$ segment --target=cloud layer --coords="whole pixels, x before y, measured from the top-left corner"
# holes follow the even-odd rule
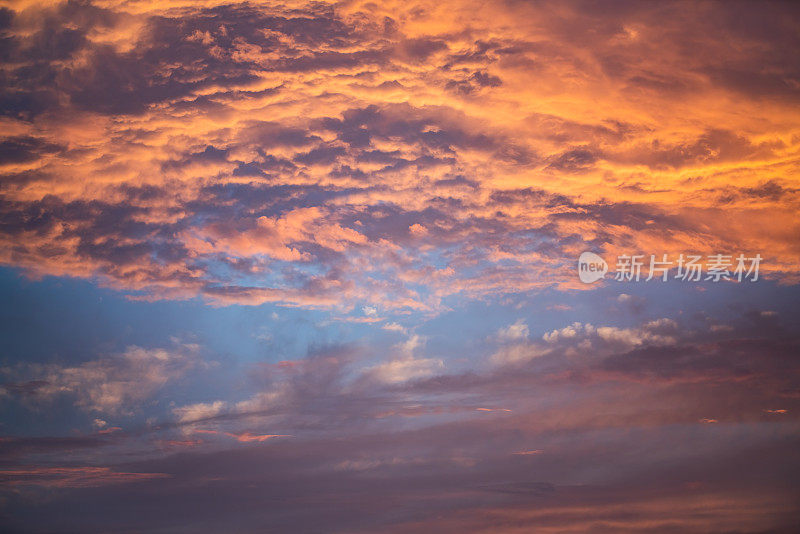
[[[314,532],[368,533],[795,532],[800,524],[800,359],[798,275],[800,188],[800,9],[787,2],[542,2],[449,0],[248,2],[167,0],[0,0],[0,441],[0,530],[12,532]],[[585,250],[610,260],[622,254],[762,255],[759,282],[578,283],[574,263]]]
[[[44,7],[30,2],[4,8],[3,118],[0,261],[32,273],[90,277],[143,298],[204,298],[215,303],[280,303],[319,307],[349,307],[362,300],[389,310],[437,310],[444,298],[573,286],[572,263],[580,251],[667,253],[762,253],[770,276],[793,280],[797,246],[797,151],[798,43],[790,5],[705,4],[688,11],[680,4],[623,4],[601,11],[592,3],[463,3],[221,4],[73,2]]]

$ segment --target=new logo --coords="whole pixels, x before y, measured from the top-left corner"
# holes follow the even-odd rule
[[[578,274],[581,281],[587,284],[592,283],[603,278],[608,270],[608,265],[603,258],[592,252],[582,252],[578,260]]]

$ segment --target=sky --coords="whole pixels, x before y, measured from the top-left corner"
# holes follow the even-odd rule
[[[792,2],[699,2],[459,0],[238,2],[211,0],[0,0],[0,531],[23,533],[582,533],[791,533],[800,530],[800,11]],[[583,281],[578,257],[592,251],[607,270],[596,282]],[[703,271],[686,277],[690,257]]]

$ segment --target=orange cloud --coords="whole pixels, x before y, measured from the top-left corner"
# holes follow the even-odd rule
[[[336,4],[323,14],[315,3],[294,2],[291,8],[259,3],[235,8],[219,3],[104,2],[98,14],[80,6],[70,11],[29,2],[10,6],[19,16],[8,32],[20,53],[10,67],[3,95],[29,95],[2,120],[3,224],[0,228],[0,262],[31,274],[86,277],[145,299],[200,297],[220,305],[274,302],[296,306],[348,308],[365,301],[387,310],[436,312],[449,295],[470,298],[551,287],[576,289],[573,259],[588,247],[612,256],[624,253],[762,253],[762,276],[796,283],[800,197],[797,163],[800,116],[795,106],[794,59],[783,44],[794,31],[778,23],[771,39],[733,24],[718,7],[695,7],[705,15],[685,18],[677,6],[641,6],[623,13],[586,13],[576,5],[486,4],[422,1]],[[72,28],[83,38],[54,58],[40,43],[48,24]],[[328,34],[312,21],[330,18],[340,30]],[[33,75],[35,63],[55,82],[44,87]],[[205,27],[209,16],[220,20],[214,28]]]
[[[116,472],[107,467],[19,467],[0,470],[0,484],[11,486],[26,486],[30,485],[57,488],[77,488],[98,487],[106,485],[149,480],[169,477],[170,475],[159,473]]]
[[[280,437],[293,437],[289,435],[273,434],[258,435],[249,433],[250,432],[246,432],[239,434],[228,433],[226,434],[236,439],[241,442],[263,442],[273,438]]]

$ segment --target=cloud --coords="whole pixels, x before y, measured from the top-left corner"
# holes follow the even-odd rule
[[[116,472],[106,467],[30,467],[28,468],[14,468],[0,470],[0,481],[4,487],[39,486],[50,488],[88,488],[164,478],[170,476],[162,473]]]
[[[759,337],[761,313],[744,314],[726,331],[710,331],[719,320],[690,319],[691,329],[677,320],[659,319],[628,326],[568,324],[541,335],[499,341],[502,347],[542,351],[538,357],[474,366],[468,371],[453,369],[427,354],[429,344],[417,333],[378,355],[368,347],[334,346],[313,349],[303,360],[253,364],[247,380],[236,380],[236,395],[171,409],[171,423],[151,423],[124,436],[28,443],[19,438],[0,439],[0,448],[13,462],[13,488],[47,487],[56,492],[44,506],[70,515],[70,504],[87,496],[73,492],[102,487],[93,503],[134,502],[153,513],[116,516],[132,528],[168,524],[164,509],[196,502],[197,492],[219,494],[192,521],[213,531],[244,498],[255,505],[239,516],[242,524],[314,529],[320,524],[353,530],[364,527],[357,518],[368,517],[369,527],[424,532],[483,528],[472,512],[478,505],[505,520],[531,508],[532,499],[542,515],[520,516],[519,523],[525,530],[551,522],[553,528],[589,524],[619,512],[619,523],[634,528],[621,509],[648,500],[641,512],[650,520],[702,531],[727,516],[721,509],[699,521],[693,512],[675,519],[689,504],[674,504],[691,490],[695,499],[713,499],[730,490],[741,520],[757,525],[784,524],[783,514],[793,511],[785,490],[795,473],[786,472],[794,453],[795,396],[775,396],[795,389],[797,336],[784,330],[769,338]],[[54,474],[32,460],[31,454],[81,455],[83,450],[108,461],[101,472]],[[751,503],[755,495],[782,513],[741,512],[740,499]],[[368,511],[387,502],[403,502],[403,515],[390,517]],[[24,498],[15,508],[14,518],[29,517]],[[337,499],[338,513],[328,516],[330,498]],[[43,483],[37,478],[31,469],[42,469]],[[38,511],[34,524],[48,523]]]
[[[216,329],[200,332],[236,364],[217,376],[198,376],[204,351],[189,343],[157,348],[142,342],[116,353],[62,360],[12,349],[3,365],[2,510],[4,526],[12,531],[171,531],[216,532],[231,530],[290,532],[682,531],[789,531],[797,522],[798,341],[793,320],[772,282],[797,283],[800,131],[797,8],[790,3],[490,2],[453,1],[233,3],[220,0],[57,2],[19,0],[0,9],[0,264],[51,286],[76,277],[140,301],[187,300],[212,317],[270,317],[269,303],[286,307],[269,339],[261,322],[214,338]],[[762,253],[762,285],[706,287],[700,302],[744,290],[714,317],[698,314],[667,287],[609,295],[607,286],[578,284],[573,261],[585,249],[604,255]],[[136,302],[126,310],[163,310],[174,304]],[[771,300],[769,307],[746,308],[753,294]],[[24,309],[6,322],[11,330],[26,321]],[[282,347],[280,330],[298,334]]]
[[[444,363],[441,359],[408,357],[394,360],[372,367],[368,373],[377,380],[388,383],[400,383],[410,380],[428,377],[433,375],[440,369],[444,367]]]
[[[664,318],[648,322],[638,327],[624,328],[609,326],[598,326],[578,322],[544,333],[539,340],[527,340],[529,333],[527,326],[520,322],[500,331],[497,339],[508,343],[492,355],[491,361],[499,365],[523,363],[530,360],[553,354],[564,354],[575,356],[582,353],[596,355],[613,353],[617,351],[625,351],[642,346],[667,346],[675,344],[679,329],[677,323],[673,319]]]
[[[82,436],[53,436],[19,437],[6,436],[0,439],[0,453],[4,458],[17,460],[32,454],[42,454],[46,455],[55,454],[63,455],[65,452],[87,450],[92,450],[109,445],[108,441],[95,435],[90,437]]]
[[[798,131],[789,102],[798,78],[788,6],[772,4],[762,12],[749,7],[696,6],[694,18],[672,6],[629,6],[604,14],[582,4],[530,6],[514,2],[497,11],[421,2],[391,7],[302,3],[286,6],[205,4],[172,11],[144,1],[135,5],[66,3],[43,7],[31,2],[5,9],[5,53],[12,61],[0,88],[4,108],[0,200],[0,262],[36,275],[89,277],[141,299],[203,299],[220,305],[274,302],[296,306],[350,309],[364,304],[386,311],[443,310],[443,298],[476,299],[500,293],[576,287],[570,265],[576,251],[589,247],[612,254],[624,249],[668,253],[765,252],[764,276],[791,281],[794,272],[797,190],[790,181]],[[731,12],[757,18],[763,31],[741,25]],[[735,50],[717,43],[741,42]]]
[[[9,377],[28,376],[37,378],[24,382],[11,382],[2,386],[5,392],[35,403],[52,402],[62,396],[72,397],[75,406],[87,411],[111,415],[130,413],[144,402],[150,399],[170,382],[184,375],[200,363],[197,346],[185,344],[171,349],[147,349],[135,346],[128,347],[124,352],[73,366],[63,366],[55,364],[21,364],[16,367],[7,367],[2,370]],[[27,387],[36,384],[33,388]]]
[[[524,339],[528,337],[530,333],[527,325],[523,319],[519,319],[513,324],[499,330],[497,334],[498,339],[502,341],[512,341]]]
[[[381,328],[388,331],[401,333],[405,334],[407,332],[406,328],[397,323],[391,322],[385,324],[381,326]]]
[[[179,422],[191,422],[203,420],[213,417],[223,412],[226,406],[226,402],[222,401],[215,401],[208,403],[199,403],[173,408],[173,412],[176,416]]]

